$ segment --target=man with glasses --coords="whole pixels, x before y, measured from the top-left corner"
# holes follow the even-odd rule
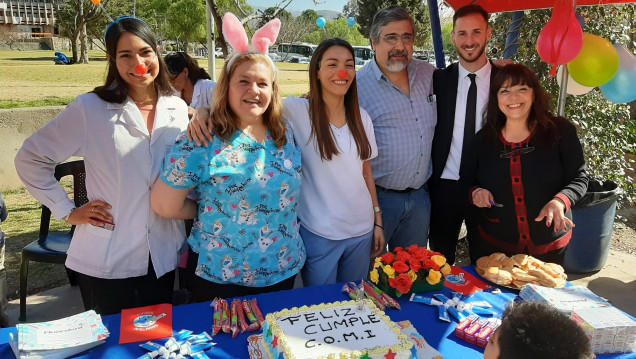
[[[460,187],[460,171],[464,158],[464,149],[478,130],[482,128],[482,113],[487,104],[491,79],[496,73],[497,67],[492,65],[485,53],[487,43],[491,37],[491,29],[488,25],[488,14],[480,5],[468,5],[458,9],[454,14],[451,38],[459,55],[459,62],[434,72],[434,90],[437,100],[438,119],[433,140],[432,153],[433,171],[429,182],[431,193],[431,223],[429,235],[431,249],[442,253],[449,263],[454,263],[458,239],[468,203],[468,189]]]
[[[429,63],[412,58],[416,29],[412,17],[402,7],[392,6],[380,10],[375,14],[370,32],[370,41],[376,57],[357,72],[357,78],[360,106],[366,110],[372,118],[379,154],[372,162],[379,204],[375,211],[382,211],[383,229],[390,250],[415,244],[423,247],[427,245],[430,216],[430,200],[426,183],[432,171],[431,158],[431,147],[436,121],[436,106],[433,94],[432,78],[435,67]]]

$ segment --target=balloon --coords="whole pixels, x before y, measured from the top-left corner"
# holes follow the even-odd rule
[[[91,0],[94,5],[100,5],[101,1],[102,0]]]
[[[338,78],[342,79],[346,79],[348,76],[349,75],[347,71],[345,70],[339,70],[337,74]]]
[[[628,103],[636,100],[636,56],[628,51],[622,44],[614,44],[613,46],[617,51],[619,58],[619,68],[615,76],[607,83],[601,86],[602,93],[611,101],[617,103]]]
[[[318,19],[317,17],[316,24],[319,26],[317,27],[323,28],[326,24],[326,19],[323,17],[319,17]]]
[[[144,64],[140,64],[136,67],[135,72],[139,75],[145,75],[148,71],[148,67]]]
[[[591,91],[594,87],[589,87],[583,86],[579,84],[573,79],[569,73],[568,74],[567,86],[566,93],[573,95],[582,95],[587,93]],[[558,83],[561,87],[561,81],[563,69],[563,66],[559,66],[556,77]]]
[[[582,29],[576,18],[573,6],[572,0],[557,0],[553,10],[551,19],[542,30],[537,40],[537,51],[542,60],[551,65],[563,65],[573,60],[580,52],[583,46],[583,34]]]
[[[356,22],[356,19],[354,17],[350,17],[348,18],[347,19],[347,23],[348,27],[352,27],[355,26]]]
[[[604,85],[612,79],[618,70],[619,64],[619,57],[617,52],[610,42],[598,36],[590,34],[585,34],[583,48],[578,56],[568,64],[568,69],[573,79],[578,83],[584,86],[593,87]]]

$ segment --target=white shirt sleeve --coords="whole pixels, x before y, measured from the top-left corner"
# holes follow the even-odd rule
[[[59,220],[68,214],[75,206],[54,176],[55,166],[73,156],[84,156],[85,143],[88,139],[86,128],[86,113],[82,100],[79,98],[67,106],[64,111],[26,140],[15,158],[15,166],[19,176],[31,195],[44,205],[50,209],[55,218]]]

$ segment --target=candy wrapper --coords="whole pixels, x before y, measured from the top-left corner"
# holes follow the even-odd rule
[[[240,299],[234,299],[232,305],[237,307],[238,322],[238,326],[240,330],[240,333],[247,331],[248,327],[241,301]]]
[[[214,309],[213,319],[212,334],[213,336],[217,334],[221,331],[222,327],[222,321],[223,305],[220,299],[216,298],[212,301],[211,305]]]
[[[255,331],[260,329],[260,324],[256,316],[253,312],[248,301],[247,300],[243,300],[242,302],[242,306],[245,313],[250,322],[250,323],[248,327],[248,331]]]
[[[235,338],[240,333],[239,320],[238,314],[239,308],[242,312],[242,309],[237,306],[238,303],[236,299],[232,302],[231,309],[231,328],[232,338]]]
[[[223,332],[227,333],[231,333],[230,314],[229,305],[225,299],[220,299],[223,309],[221,320],[222,328]]]
[[[251,309],[257,317],[260,324],[262,326],[265,321],[265,319],[257,304],[257,302],[256,298],[254,298],[249,301]]]

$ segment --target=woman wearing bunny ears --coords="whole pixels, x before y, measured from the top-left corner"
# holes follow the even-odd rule
[[[290,123],[301,150],[303,159],[303,182],[300,194],[298,215],[301,223],[300,233],[306,247],[307,259],[302,271],[303,285],[309,286],[361,280],[367,276],[370,258],[382,253],[385,244],[382,221],[369,160],[378,154],[371,117],[358,105],[354,50],[348,42],[336,38],[323,41],[315,50],[309,66],[309,78],[310,84],[309,99],[289,97],[284,101],[285,117]]]
[[[276,68],[267,55],[268,46],[275,42],[281,23],[276,18],[254,34],[252,44],[255,50],[250,50],[243,26],[235,16],[229,13],[224,16],[223,29],[225,37],[236,51],[225,63],[217,84],[211,116],[215,134],[213,144],[208,147],[197,147],[182,133],[172,151],[165,159],[162,173],[152,193],[152,206],[160,214],[169,218],[197,218],[188,241],[191,248],[188,264],[188,285],[196,302],[210,300],[216,297],[234,297],[293,288],[295,277],[305,263],[305,249],[300,237],[296,214],[297,200],[300,188],[300,153],[294,142],[293,136],[284,120],[276,80]],[[189,191],[195,188],[200,196],[198,203],[187,198]]]
[[[107,28],[105,36],[108,59],[108,71],[105,85],[77,97],[61,114],[25,141],[15,160],[16,169],[29,192],[52,212],[55,217],[76,226],[65,265],[78,273],[78,281],[86,309],[94,309],[102,315],[117,314],[123,309],[171,302],[179,252],[185,245],[184,221],[161,218],[150,207],[150,187],[158,177],[164,157],[188,122],[187,105],[179,98],[174,96],[165,65],[156,52],[156,40],[149,27],[139,18],[125,17],[116,20]],[[86,169],[86,186],[89,202],[77,209],[54,177],[55,166],[72,156],[83,156]]]

